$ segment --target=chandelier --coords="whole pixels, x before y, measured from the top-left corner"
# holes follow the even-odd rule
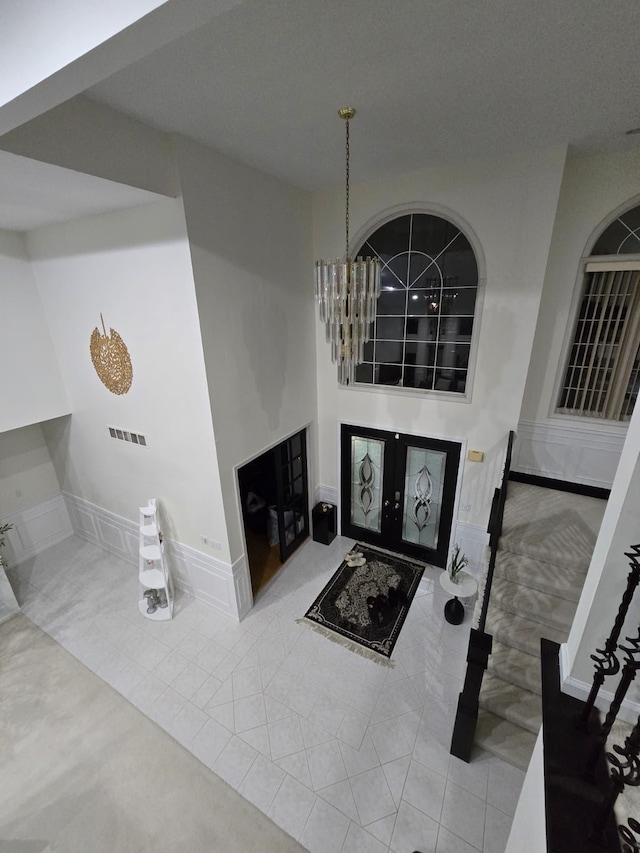
[[[319,316],[326,328],[326,341],[330,343],[332,361],[338,366],[338,383],[346,385],[354,383],[356,366],[364,361],[364,344],[369,340],[371,326],[376,316],[376,304],[380,291],[380,263],[378,259],[358,257],[354,262],[349,255],[349,122],[356,114],[355,108],[343,108],[337,112],[346,123],[346,247],[344,260],[337,259],[331,261],[317,260],[315,266],[315,293],[319,308]]]

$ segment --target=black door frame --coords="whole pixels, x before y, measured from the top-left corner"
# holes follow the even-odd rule
[[[281,439],[263,449],[234,467],[235,483],[245,555],[248,552],[245,533],[246,521],[243,504],[243,498],[239,472],[246,466],[268,453],[273,453],[275,470],[274,475],[277,493],[277,502],[276,509],[278,525],[280,559],[283,564],[288,558],[310,534],[310,520],[311,498],[309,491],[310,478],[309,473],[309,452],[310,422]],[[286,464],[282,457],[282,446],[298,435],[302,435],[302,471],[305,499],[299,503],[303,511],[303,526],[292,542],[286,544],[286,520],[285,511],[282,505],[282,500],[285,489],[284,479],[282,475],[282,466]],[[247,571],[250,579],[250,568],[247,561]]]
[[[348,537],[416,558],[442,568],[446,567],[453,527],[463,445],[460,441],[439,439],[351,424],[340,423],[340,472],[341,534]],[[402,522],[404,511],[404,482],[407,446],[421,447],[446,453],[444,489],[438,532],[438,544],[436,549],[429,549],[402,540]],[[381,530],[379,534],[350,523],[350,480],[351,462],[350,439],[353,434],[383,441],[385,458],[382,489],[382,507]],[[401,500],[395,500],[398,493]]]
[[[309,518],[309,502],[307,436],[306,426],[280,442],[273,448],[276,469],[277,501],[280,559],[283,564],[307,537],[310,531]],[[295,452],[295,440],[300,436],[300,453]],[[287,531],[292,531],[294,538],[287,542]],[[296,491],[296,482],[301,482],[302,491]]]

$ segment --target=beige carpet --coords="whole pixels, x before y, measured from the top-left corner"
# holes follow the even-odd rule
[[[4,853],[129,853],[183,851],[209,853],[287,853],[304,849],[109,686],[80,663],[20,613],[0,625],[0,850]]]
[[[485,629],[493,638],[493,648],[482,684],[476,741],[480,745],[521,769],[527,769],[541,723],[540,637],[544,637],[558,643],[566,643],[606,505],[605,500],[510,481]],[[474,625],[478,620],[483,603],[479,595],[474,615]]]

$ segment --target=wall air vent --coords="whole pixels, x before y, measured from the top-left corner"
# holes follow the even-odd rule
[[[147,441],[145,436],[141,434],[127,430],[110,426],[108,426],[109,434],[113,438],[131,443],[137,445],[147,447]]]

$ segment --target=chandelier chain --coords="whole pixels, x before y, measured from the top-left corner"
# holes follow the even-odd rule
[[[346,207],[345,220],[346,240],[345,259],[349,260],[349,157],[350,153],[349,144],[349,118],[346,121]]]
[[[364,348],[370,337],[371,328],[376,316],[376,302],[380,294],[381,269],[379,260],[370,258],[351,260],[349,254],[350,155],[350,132],[349,121],[357,114],[354,107],[346,107],[338,110],[338,116],[346,121],[346,188],[345,223],[346,243],[344,260],[316,261],[315,292],[319,308],[320,320],[325,324],[327,341],[331,344],[331,358],[338,368],[338,382],[343,385],[353,384],[356,379],[356,366],[364,362]]]

